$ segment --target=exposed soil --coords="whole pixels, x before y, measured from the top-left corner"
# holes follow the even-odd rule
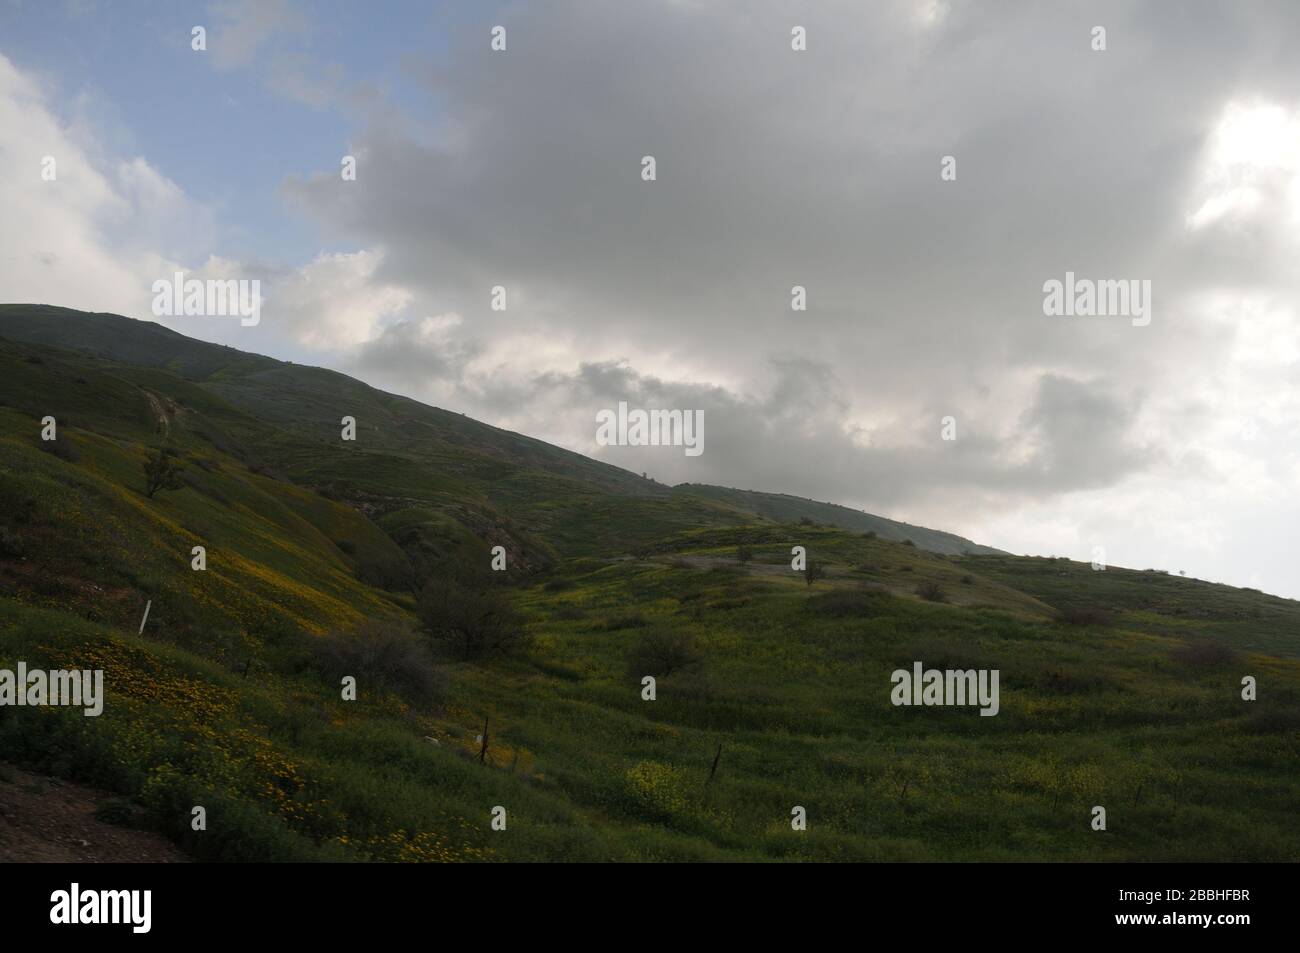
[[[35,774],[0,761],[0,863],[119,862],[170,863],[187,862],[188,858],[167,839],[157,834],[113,825],[97,819],[94,814],[103,803],[115,799],[109,793],[47,776]]]

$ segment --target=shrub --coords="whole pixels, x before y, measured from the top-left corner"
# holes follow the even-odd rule
[[[641,613],[627,613],[625,614],[608,617],[604,622],[602,627],[607,631],[612,631],[631,628],[640,628],[648,626],[649,622]]]
[[[811,586],[813,582],[825,578],[826,572],[822,564],[809,558],[804,571],[806,584]]]
[[[974,579],[969,575],[965,575],[961,577],[960,583],[964,585],[973,585]]]
[[[1072,695],[1099,691],[1108,687],[1111,683],[1101,675],[1089,673],[1045,670],[1035,680],[1036,687],[1044,691],[1059,695]]]
[[[870,530],[862,534],[862,538],[870,540],[876,539],[878,535],[876,531]]]
[[[811,597],[808,601],[807,607],[809,612],[832,618],[851,618],[877,616],[887,611],[891,596],[885,592],[864,589],[833,590]]]
[[[1084,625],[1109,626],[1114,622],[1110,613],[1103,608],[1096,606],[1075,606],[1061,610],[1058,617],[1061,622],[1069,625],[1086,626]]]
[[[146,496],[151,499],[161,490],[179,490],[184,485],[181,480],[182,466],[170,448],[159,447],[154,454],[144,462],[143,467],[146,480]]]
[[[12,524],[23,525],[31,523],[37,512],[37,499],[28,493],[24,485],[15,478],[4,472],[0,472],[0,511]]]
[[[523,623],[506,593],[500,588],[481,588],[464,586],[446,579],[434,579],[425,584],[416,609],[420,620],[433,636],[465,660],[493,654],[502,654],[518,650],[526,644],[527,638]]]
[[[915,548],[916,546],[915,542],[909,538],[902,541],[903,545]]]
[[[672,673],[695,668],[702,664],[702,657],[692,636],[686,632],[664,628],[654,628],[643,633],[629,651],[627,660],[628,674],[637,679],[647,676],[666,677]]]
[[[1244,720],[1242,727],[1244,731],[1253,734],[1285,733],[1294,735],[1300,732],[1300,712],[1293,708],[1289,710],[1270,709],[1258,710]]]
[[[626,797],[634,813],[658,822],[665,822],[689,809],[687,778],[681,770],[665,763],[643,761],[627,770],[624,777]]]
[[[94,812],[95,819],[104,823],[120,827],[139,829],[146,828],[147,824],[146,812],[143,808],[126,798],[114,797],[107,799],[100,803]]]
[[[5,527],[0,527],[0,557],[20,557],[26,552],[22,536],[18,533]]]
[[[737,548],[737,560],[742,564],[751,561],[753,557],[753,553],[751,547],[745,543],[740,543]]]
[[[414,577],[409,564],[404,557],[394,555],[367,556],[358,560],[355,571],[356,578],[364,584],[391,591],[402,591],[410,589],[413,585]]]
[[[947,597],[945,592],[938,583],[931,581],[921,583],[917,586],[916,591],[917,595],[928,601],[937,602],[945,602]]]
[[[1190,667],[1210,669],[1224,666],[1237,662],[1240,654],[1230,647],[1219,643],[1207,641],[1198,641],[1185,644],[1174,649],[1171,654],[1175,661]]]
[[[42,440],[40,444],[41,450],[67,462],[72,463],[80,462],[80,454],[74,444],[66,436],[48,441]]]
[[[571,579],[561,577],[558,577],[547,580],[544,584],[543,589],[548,592],[557,592],[569,590],[575,587],[576,583]]]
[[[402,695],[415,702],[431,705],[440,698],[445,688],[445,680],[435,667],[433,658],[426,645],[408,627],[392,622],[369,620],[348,631],[334,631],[313,639],[313,653],[317,662],[329,678],[336,681],[347,675],[356,677],[360,693],[377,688]]]
[[[985,655],[978,644],[969,644],[955,639],[926,637],[913,642],[900,653],[901,657],[921,661],[926,668],[962,670],[1000,667],[993,659]]]
[[[356,554],[356,546],[351,540],[337,540],[335,545],[343,553],[350,556]]]

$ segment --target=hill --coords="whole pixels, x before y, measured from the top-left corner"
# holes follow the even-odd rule
[[[190,339],[156,324],[109,314],[91,314],[46,306],[0,305],[0,338],[73,350],[104,362],[131,366],[130,376],[142,386],[168,390],[163,378],[142,373],[153,368],[188,384],[192,408],[211,417],[203,433],[215,440],[228,439],[234,452],[274,459],[286,478],[386,510],[416,500],[435,515],[465,524],[477,532],[513,519],[521,530],[542,535],[564,552],[603,552],[659,537],[675,529],[758,518],[794,523],[807,519],[914,543],[937,552],[998,552],[958,537],[839,507],[782,495],[698,485],[669,488],[616,467],[452,412],[377,390],[337,372],[292,364]],[[346,414],[358,420],[357,454],[338,455],[340,420]],[[231,411],[241,411],[247,417],[234,421]]]
[[[794,498],[709,487],[668,488],[561,449],[373,389],[342,376],[200,343],[138,321],[25,306],[1,306],[0,327],[0,666],[102,668],[107,694],[101,717],[61,708],[0,707],[0,741],[10,762],[119,796],[131,824],[163,833],[193,858],[212,860],[1296,860],[1300,855],[1293,805],[1300,730],[1300,602],[1152,573],[990,553],[951,536]],[[1000,671],[1002,698],[996,718],[967,707],[901,707],[890,704],[892,671],[924,666]],[[484,631],[513,637],[499,651],[461,652],[444,630],[450,619]],[[174,488],[146,494],[144,463],[160,458],[183,464]],[[356,445],[338,440],[342,413],[358,418]],[[803,547],[820,577],[792,569],[793,547]],[[488,571],[492,545],[507,548],[509,572]],[[1107,831],[1092,831],[1089,812],[1100,803],[1110,813]],[[1242,677],[1258,680],[1258,701],[1241,699]],[[57,418],[57,440],[41,440],[44,417]],[[807,831],[791,828],[794,807],[807,810]],[[207,829],[192,829],[193,807],[205,807]],[[507,812],[506,830],[492,828],[494,807]],[[657,697],[645,698],[644,676],[657,677]]]

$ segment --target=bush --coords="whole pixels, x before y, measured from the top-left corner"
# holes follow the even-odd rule
[[[642,628],[649,625],[649,621],[641,613],[625,613],[625,614],[608,617],[604,622],[602,628],[607,631],[613,631],[632,628]]]
[[[837,590],[810,597],[807,606],[809,612],[832,618],[855,618],[876,616],[886,612],[892,597],[886,592],[862,589]]]
[[[461,658],[467,660],[493,654],[503,654],[518,650],[526,645],[527,637],[522,621],[505,591],[499,588],[481,588],[464,586],[446,579],[434,579],[426,583],[419,600],[416,613],[433,637],[443,643]]]
[[[965,575],[961,577],[960,583],[964,585],[973,585],[974,579],[969,575]]]
[[[1086,626],[1084,625],[1107,626],[1113,624],[1113,618],[1107,610],[1096,606],[1075,606],[1061,610],[1058,617],[1061,622],[1069,625]]]
[[[345,539],[336,541],[335,545],[343,553],[350,556],[355,555],[357,550],[354,542]]]
[[[862,538],[870,540],[876,539],[878,535],[876,531],[872,530],[862,533]]]
[[[745,543],[740,543],[737,548],[737,560],[743,564],[752,560],[753,554],[751,547]]]
[[[441,697],[445,688],[445,680],[435,667],[433,658],[427,647],[414,632],[401,624],[371,620],[362,623],[349,631],[335,631],[313,639],[313,653],[317,662],[331,680],[336,681],[349,674],[357,679],[359,694],[377,689],[396,693],[421,704],[432,704]]]
[[[109,825],[133,829],[147,829],[147,813],[143,808],[126,798],[112,797],[101,802],[94,812],[95,819]]]
[[[0,510],[11,524],[22,525],[31,523],[37,514],[37,499],[29,493],[24,485],[15,477],[5,472],[0,471]]]
[[[1034,679],[1035,686],[1043,691],[1059,695],[1074,695],[1100,691],[1110,687],[1111,683],[1103,676],[1097,674],[1080,672],[1067,672],[1055,670],[1045,670]]]
[[[411,568],[404,557],[383,555],[364,557],[358,561],[355,571],[356,578],[364,584],[390,591],[405,591],[412,587],[414,578]]]
[[[916,546],[915,542],[909,538],[904,540],[903,541],[903,545],[915,548]]]
[[[978,644],[971,644],[958,639],[926,637],[912,642],[900,653],[900,657],[921,661],[925,668],[960,670],[999,668],[999,664],[984,653]]]
[[[185,485],[181,480],[182,466],[176,458],[175,452],[168,448],[159,447],[152,456],[144,462],[143,467],[146,480],[146,496],[151,499],[161,490],[179,490]]]
[[[806,584],[810,586],[816,581],[826,577],[826,571],[820,563],[809,558],[804,571]]]
[[[1288,710],[1270,709],[1258,710],[1244,720],[1242,726],[1243,730],[1251,734],[1265,734],[1278,733],[1295,734],[1300,733],[1300,711],[1293,708]]]
[[[1222,667],[1237,662],[1240,654],[1230,647],[1215,642],[1200,641],[1185,644],[1174,649],[1171,654],[1175,661],[1191,667],[1209,669]]]
[[[675,672],[696,668],[702,664],[702,657],[692,636],[686,632],[663,628],[656,628],[644,632],[628,652],[627,667],[629,675],[637,679],[650,675],[659,678],[668,676]]]
[[[940,585],[932,581],[927,581],[918,585],[916,589],[916,594],[925,600],[935,602],[945,602],[947,598],[945,592]]]
[[[543,586],[544,590],[548,592],[557,592],[569,590],[575,587],[576,583],[571,579],[560,577],[556,577],[546,581]]]
[[[25,551],[22,535],[5,527],[0,527],[0,557],[22,557]]]
[[[79,462],[80,454],[74,445],[66,436],[48,441],[42,440],[40,444],[41,450],[69,463]]]

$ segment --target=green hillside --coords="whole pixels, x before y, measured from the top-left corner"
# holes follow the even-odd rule
[[[793,497],[695,486],[667,488],[596,461],[316,370],[196,342],[146,322],[26,305],[0,305],[0,667],[104,669],[105,714],[49,707],[0,707],[2,758],[116,792],[130,821],[165,832],[195,859],[219,860],[1300,860],[1295,810],[1300,775],[1300,602],[1161,574],[1008,556],[950,535]],[[925,667],[999,670],[1002,702],[995,718],[968,707],[899,708],[890,703],[891,671]],[[173,488],[146,495],[144,464],[159,454],[183,466]],[[472,653],[446,633],[464,621],[501,638]],[[792,547],[803,547],[820,578],[792,570]],[[359,421],[355,444],[338,439],[343,414]],[[491,573],[489,549],[504,546],[509,571]],[[1107,807],[1107,831],[1089,828],[1093,806]],[[1258,701],[1241,700],[1241,679],[1258,680]],[[342,676],[357,677],[357,700],[342,699]],[[191,829],[193,806],[207,808],[207,830]],[[641,678],[657,675],[657,698],[644,701]],[[57,419],[58,440],[41,440],[44,417]],[[807,810],[807,831],[791,829],[793,808]],[[205,547],[207,569],[192,569],[193,547]],[[506,809],[506,830],[490,826],[495,807]]]
[[[675,488],[678,493],[722,501],[770,520],[781,523],[797,523],[806,520],[856,532],[873,532],[882,538],[902,542],[910,540],[919,547],[936,553],[972,555],[979,554],[1001,554],[999,550],[977,544],[960,536],[896,521],[830,503],[822,503],[787,495],[700,485],[686,484]]]

